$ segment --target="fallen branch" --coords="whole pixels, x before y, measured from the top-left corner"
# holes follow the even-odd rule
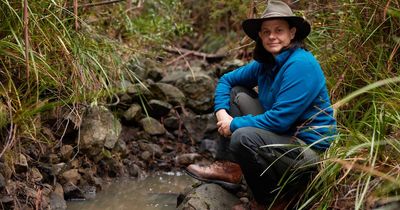
[[[168,52],[174,53],[182,55],[192,55],[206,59],[221,59],[225,57],[225,55],[223,54],[209,54],[201,52],[190,50],[182,48],[172,47],[163,47],[164,50]]]

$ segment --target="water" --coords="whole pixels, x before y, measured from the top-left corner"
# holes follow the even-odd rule
[[[196,181],[185,174],[178,172],[176,173],[165,173],[152,175],[142,180],[135,180],[129,179],[123,180],[119,180],[106,187],[101,191],[99,191],[93,200],[81,201],[72,201],[67,203],[67,210],[171,210],[176,209],[177,197],[186,187],[192,185]]]

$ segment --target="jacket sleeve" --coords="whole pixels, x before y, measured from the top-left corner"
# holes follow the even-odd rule
[[[287,64],[285,68],[280,70],[284,74],[278,91],[277,92],[276,99],[271,109],[262,114],[254,116],[252,115],[248,115],[240,117],[235,117],[231,123],[230,127],[232,132],[241,127],[255,127],[265,129],[277,133],[283,133],[289,130],[299,117],[311,104],[317,96],[322,87],[325,85],[325,80],[322,71],[317,63],[305,60],[295,60],[292,62]]]
[[[230,108],[230,92],[233,86],[242,86],[248,88],[254,88],[257,84],[257,75],[261,68],[262,68],[262,64],[261,64],[256,61],[253,61],[233,71],[223,75],[220,79],[217,85],[215,93],[214,108],[215,112],[221,109],[226,109],[228,112]]]

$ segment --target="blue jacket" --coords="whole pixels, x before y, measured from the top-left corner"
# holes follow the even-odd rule
[[[336,121],[334,118],[323,72],[316,58],[309,52],[301,48],[285,50],[275,57],[275,64],[265,64],[253,61],[221,77],[216,88],[215,97],[215,111],[225,109],[229,112],[230,91],[233,86],[243,86],[250,89],[258,85],[259,100],[266,111],[262,114],[254,116],[248,115],[234,118],[231,123],[230,128],[232,132],[241,127],[255,127],[264,129],[279,134],[296,136],[314,148],[321,150],[328,148],[336,133]]]

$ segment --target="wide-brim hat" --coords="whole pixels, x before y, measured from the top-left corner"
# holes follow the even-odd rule
[[[295,16],[292,11],[290,7],[285,3],[281,1],[277,0],[269,0],[267,7],[263,14],[261,18],[248,19],[242,22],[242,27],[245,33],[252,39],[256,41],[259,36],[258,34],[260,30],[262,23],[266,20],[280,18],[282,18],[288,21],[290,25],[296,27],[296,33],[294,39],[297,40],[302,40],[306,38],[311,31],[311,27],[309,23],[303,17]]]

